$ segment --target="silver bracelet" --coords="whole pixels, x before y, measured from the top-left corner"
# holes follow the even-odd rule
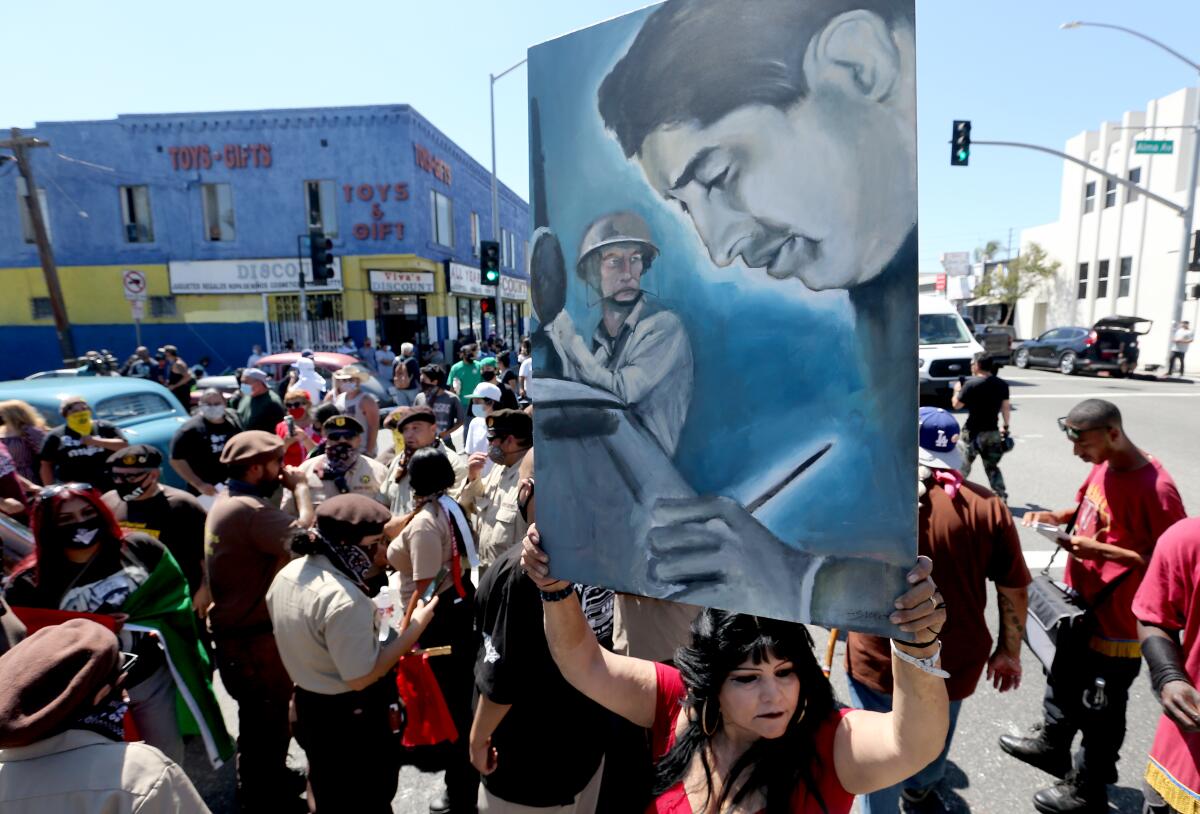
[[[892,653],[900,659],[931,675],[944,679],[949,679],[951,675],[937,665],[937,661],[940,656],[942,646],[939,639],[935,652],[924,658],[913,656],[899,649],[894,641],[891,642]]]

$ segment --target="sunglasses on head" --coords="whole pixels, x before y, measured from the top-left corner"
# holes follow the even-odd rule
[[[1076,441],[1080,439],[1083,433],[1099,429],[1109,429],[1109,425],[1100,425],[1093,427],[1079,428],[1073,427],[1067,424],[1067,417],[1059,417],[1057,422],[1059,429],[1064,432],[1069,440]]]
[[[42,488],[38,495],[38,499],[42,501],[50,499],[70,490],[91,490],[95,487],[88,483],[76,482],[70,482],[72,483],[58,484]]]
[[[305,408],[309,406],[309,403],[304,401],[293,401],[291,402],[286,402],[285,407],[289,409],[298,408]]]

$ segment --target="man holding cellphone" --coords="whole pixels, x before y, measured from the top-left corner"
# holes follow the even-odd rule
[[[1116,765],[1124,738],[1128,689],[1139,672],[1141,653],[1132,602],[1160,535],[1186,514],[1175,484],[1160,462],[1138,448],[1125,433],[1120,412],[1112,402],[1090,398],[1076,405],[1058,424],[1071,443],[1076,456],[1094,466],[1077,494],[1077,505],[1057,511],[1037,511],[1024,514],[1023,525],[1074,523],[1074,529],[1057,542],[1070,553],[1066,568],[1066,581],[1089,606],[1105,585],[1118,579],[1122,582],[1096,610],[1097,629],[1083,658],[1071,677],[1048,676],[1044,700],[1044,720],[1029,737],[1001,736],[1000,747],[1018,759],[1063,779],[1061,783],[1033,795],[1036,809],[1047,814],[1096,810],[1107,806],[1107,784],[1117,780]],[[1108,703],[1086,705],[1083,694],[1103,678]],[[1071,743],[1076,732],[1083,732],[1082,747],[1072,768]]]

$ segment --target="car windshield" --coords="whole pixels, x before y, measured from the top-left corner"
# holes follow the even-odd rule
[[[960,318],[955,314],[920,314],[919,319],[919,342],[923,345],[965,343],[970,341],[970,337]]]
[[[164,413],[173,412],[173,407],[166,399],[156,393],[133,393],[114,397],[100,401],[95,407],[95,414],[97,418],[114,422],[120,422],[135,418]]]

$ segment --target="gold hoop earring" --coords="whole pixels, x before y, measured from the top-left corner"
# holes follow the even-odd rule
[[[701,726],[703,734],[708,738],[712,738],[716,730],[716,726],[714,726],[713,730],[709,731],[707,724],[707,710],[708,698],[706,698],[702,706]]]
[[[806,714],[807,710],[807,706],[808,700],[806,696],[804,699],[804,704],[801,710],[800,715],[796,718],[795,723],[798,724],[802,722]]]

